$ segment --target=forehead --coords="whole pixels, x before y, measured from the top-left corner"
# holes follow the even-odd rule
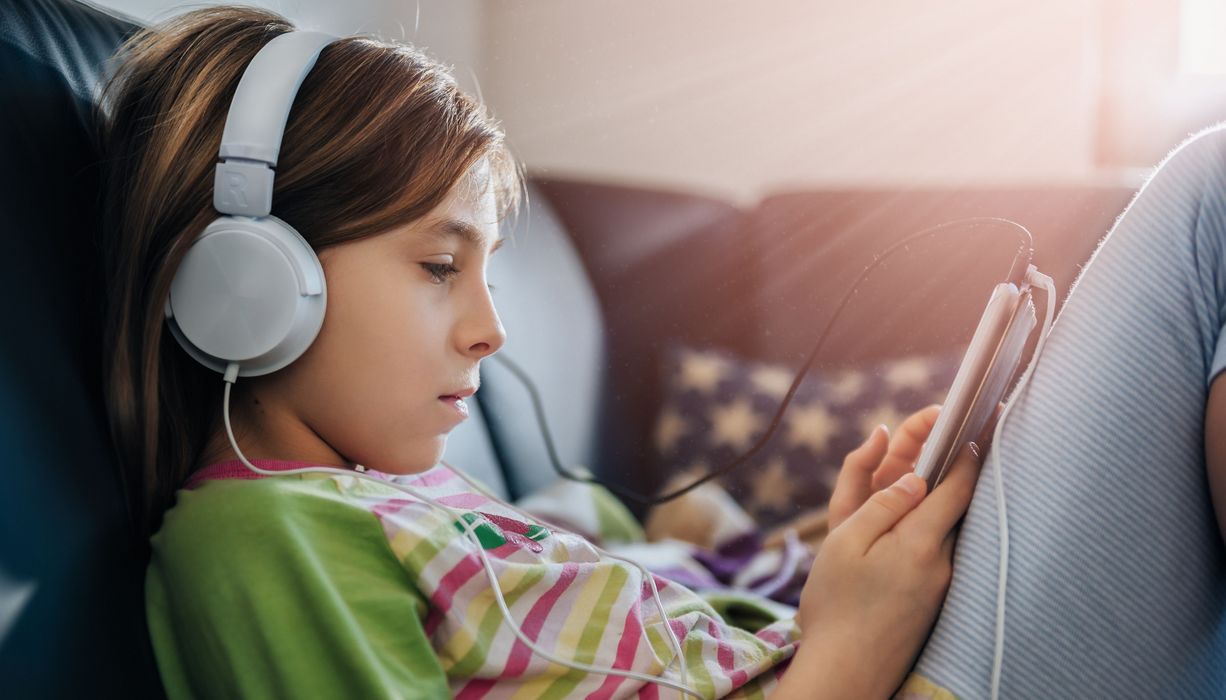
[[[480,161],[457,182],[444,200],[422,220],[418,228],[423,239],[432,242],[441,242],[456,239],[465,244],[480,249],[488,249],[490,253],[496,251],[502,243],[495,211],[496,206],[493,188],[489,187],[489,170],[484,161]]]
[[[488,249],[491,254],[500,248],[505,239],[498,236],[497,226],[482,227],[465,218],[456,218],[446,214],[428,216],[424,222],[421,232],[422,239],[428,242],[447,242],[458,240],[465,244],[478,249]]]

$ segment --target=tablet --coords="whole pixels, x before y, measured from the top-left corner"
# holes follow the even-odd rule
[[[1000,283],[994,288],[937,419],[916,463],[915,471],[927,481],[929,494],[939,484],[957,456],[959,448],[968,441],[980,439],[984,427],[1001,401],[1018,366],[1027,340],[1037,321],[1029,285],[1020,291],[1014,283]]]

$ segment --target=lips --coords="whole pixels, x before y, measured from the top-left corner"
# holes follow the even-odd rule
[[[470,396],[474,394],[476,389],[474,388],[467,388],[448,394],[440,395],[439,399],[462,399]]]
[[[463,397],[454,396],[443,396],[438,398],[451,412],[461,420],[467,419],[469,413],[469,409]]]

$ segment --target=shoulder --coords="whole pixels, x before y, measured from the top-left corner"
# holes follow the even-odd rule
[[[178,491],[175,505],[165,513],[161,527],[151,540],[154,567],[197,576],[225,576],[224,571],[257,570],[301,566],[304,560],[317,560],[345,552],[347,560],[387,557],[390,553],[378,517],[359,502],[340,492],[333,478],[287,476],[253,480],[238,479],[209,481],[195,489]]]
[[[175,505],[167,511],[155,540],[207,539],[211,541],[223,536],[240,537],[257,534],[266,536],[316,526],[319,518],[330,520],[372,519],[373,515],[360,505],[342,494],[332,478],[285,476],[250,480],[232,479],[208,481],[194,489],[177,491]]]

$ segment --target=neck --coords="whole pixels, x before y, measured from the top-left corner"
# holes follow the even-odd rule
[[[246,460],[276,460],[309,462],[322,465],[340,465],[351,469],[354,464],[327,444],[310,426],[272,402],[259,400],[235,385],[232,389],[230,415],[235,439]],[[222,417],[218,415],[211,429],[211,433],[193,467],[193,471],[210,464],[241,459],[229,440]]]

